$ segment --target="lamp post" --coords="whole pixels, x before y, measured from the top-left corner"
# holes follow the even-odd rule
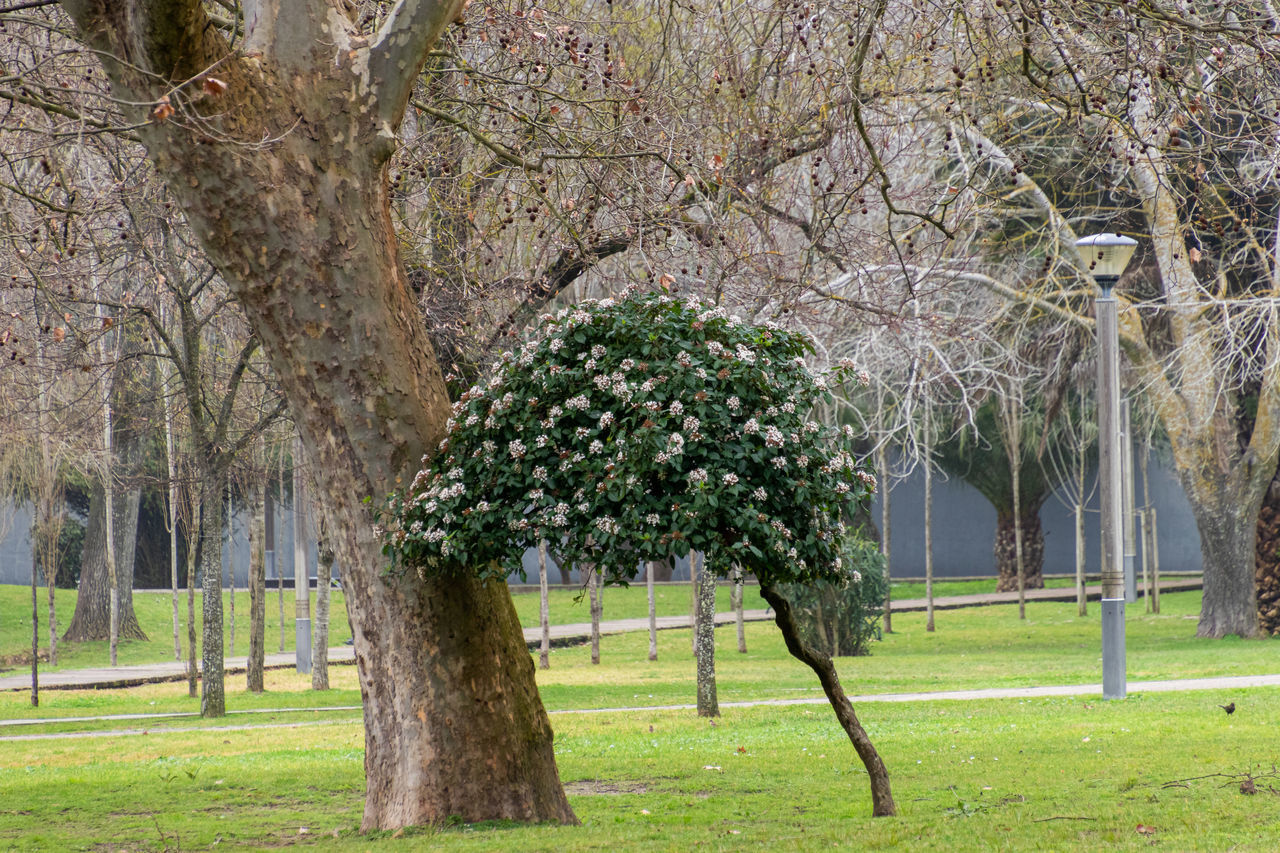
[[[1099,470],[1101,501],[1101,532],[1103,561],[1101,569],[1102,613],[1103,699],[1123,699],[1126,695],[1125,648],[1125,608],[1122,458],[1120,443],[1120,396],[1117,304],[1112,291],[1137,246],[1136,240],[1114,234],[1099,234],[1078,239],[1076,246],[1101,291],[1095,300],[1098,355]]]

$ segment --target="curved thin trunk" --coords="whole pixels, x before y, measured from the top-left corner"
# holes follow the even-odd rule
[[[831,658],[816,651],[803,642],[789,600],[770,585],[762,583],[760,590],[762,596],[775,611],[775,621],[783,635],[788,650],[791,655],[807,665],[815,672],[840,723],[853,745],[869,776],[874,817],[895,816],[897,812],[886,767],[858,719],[851,703],[843,690]]]

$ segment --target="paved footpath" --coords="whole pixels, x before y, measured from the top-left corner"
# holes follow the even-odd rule
[[[45,689],[96,689],[132,686],[147,683],[182,680],[186,678],[185,662],[169,661],[149,664],[49,672],[40,674],[40,688]],[[1017,603],[1017,591],[936,598],[933,607],[938,610]],[[589,639],[591,626],[585,623],[550,626],[550,642],[559,645],[579,643]],[[648,620],[641,618],[601,621],[601,634],[648,631]],[[1075,598],[1075,588],[1026,590],[1027,601],[1069,601]],[[0,678],[0,690],[30,690],[31,684],[30,671]],[[1160,587],[1162,593],[1201,588],[1200,577],[1163,580]],[[659,630],[691,627],[691,615],[659,616],[656,621]],[[266,668],[287,668],[296,664],[294,652],[266,654],[265,663]],[[891,603],[894,613],[925,611],[927,605],[925,599],[907,599]],[[352,646],[340,646],[329,649],[330,663],[350,663],[355,659]],[[247,657],[226,657],[225,668],[227,673],[243,672],[247,667]],[[745,621],[764,621],[773,619],[769,610],[745,610]],[[541,639],[540,628],[525,628],[525,639],[531,648],[537,648]],[[734,622],[733,613],[719,613],[716,617],[717,625]],[[1095,600],[1100,597],[1100,586],[1091,586],[1086,589],[1089,598]]]

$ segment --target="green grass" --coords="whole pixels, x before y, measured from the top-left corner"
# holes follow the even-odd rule
[[[583,827],[462,827],[411,829],[400,838],[356,833],[361,814],[363,741],[359,712],[322,709],[360,703],[353,667],[334,667],[330,693],[313,693],[306,678],[288,670],[268,672],[268,693],[247,695],[238,676],[228,680],[228,707],[234,711],[273,708],[303,709],[204,721],[194,717],[0,726],[0,736],[135,729],[145,734],[4,743],[0,750],[0,850],[95,850],[107,838],[113,851],[303,846],[331,849],[567,850],[810,849],[863,849],[1056,850],[1099,846],[1138,850],[1154,842],[1173,850],[1271,850],[1280,828],[1274,766],[1280,763],[1280,689],[1141,695],[1110,704],[1094,698],[861,703],[856,707],[891,770],[901,818],[871,821],[865,775],[825,704],[728,709],[715,727],[687,712],[657,709],[580,714],[575,709],[689,703],[694,697],[688,630],[661,632],[658,662],[649,663],[644,632],[603,639],[603,664],[593,667],[583,646],[552,650],[552,668],[537,675],[556,730],[558,764]],[[935,633],[924,632],[922,614],[902,614],[872,656],[838,662],[850,694],[1056,683],[1096,683],[1099,679],[1097,614],[1078,619],[1073,603],[1032,603],[1023,623],[1012,605],[940,612]],[[1129,679],[1275,672],[1280,641],[1207,641],[1194,638],[1199,593],[1166,594],[1160,616],[1128,611]],[[721,702],[821,696],[812,675],[788,657],[772,624],[748,625],[749,654],[737,654],[732,627],[719,629],[718,682]],[[0,693],[0,719],[195,711],[183,684],[166,683],[125,690],[45,692],[36,710],[23,692]],[[1257,795],[1240,794],[1242,774],[1253,774]],[[1230,699],[1241,709],[1229,718],[1215,706]],[[274,728],[224,729],[267,723]]]
[[[121,640],[118,652],[119,663],[127,665],[174,660],[171,600],[167,593],[138,593],[134,594],[135,613],[148,640]],[[31,605],[29,588],[0,585],[0,671],[28,667],[31,642]],[[647,592],[643,584],[626,588],[612,587],[603,590],[603,619],[647,618]],[[106,666],[109,658],[106,642],[68,643],[59,642],[57,667],[42,663],[42,671]],[[555,589],[548,595],[551,624],[585,623],[590,621],[588,602],[583,590]],[[236,632],[234,649],[230,644],[230,592],[224,592],[224,631],[228,656],[247,654],[248,594],[242,589],[236,593]],[[689,613],[691,592],[688,584],[658,585],[655,594],[656,613],[662,616]],[[936,597],[993,592],[995,579],[972,581],[940,581],[934,585]],[[350,636],[342,593],[336,589],[332,595],[331,645],[342,645]],[[274,588],[267,590],[267,652],[279,651],[280,627],[278,593]],[[537,592],[517,592],[513,598],[522,625],[531,629],[539,626],[539,603]],[[60,635],[70,621],[75,609],[75,590],[57,590],[55,596]],[[284,649],[291,652],[294,647],[294,591],[284,590]],[[924,598],[923,583],[894,583],[893,599]],[[47,651],[47,604],[43,588],[39,592],[40,644],[43,661]],[[744,607],[751,610],[766,608],[755,586],[744,587]],[[717,589],[717,610],[730,610],[730,587],[724,584]],[[180,634],[184,649],[186,642],[186,590],[180,592]],[[196,629],[199,636],[202,624],[202,595],[196,592]],[[1070,586],[1069,579],[1050,578],[1049,586]]]
[[[170,594],[134,592],[133,599],[135,614],[148,640],[120,640],[117,661],[124,665],[174,660],[172,605]],[[29,588],[0,585],[0,668],[29,667],[31,643],[31,601]],[[60,640],[75,611],[76,590],[55,590],[55,604],[59,633],[57,668],[42,663],[42,670],[91,668],[105,666],[109,661],[108,642],[65,643]],[[247,590],[236,591],[236,629],[234,650],[230,642],[230,591],[223,594],[224,638],[227,656],[247,655],[249,600]],[[331,598],[330,645],[340,645],[350,636],[342,593],[334,589]],[[266,606],[266,652],[279,651],[280,628],[278,592],[272,587],[268,592]],[[285,589],[285,651],[294,650],[294,590]],[[43,662],[48,652],[47,603],[46,592],[42,587],[39,592],[40,647]],[[180,636],[185,656],[187,637],[187,591],[181,590],[179,604]],[[196,591],[196,633],[199,638],[202,628],[202,595]]]
[[[1172,850],[1272,850],[1280,829],[1273,768],[1280,756],[1273,734],[1280,720],[1275,688],[1231,692],[1241,711],[1229,718],[1214,706],[1228,696],[1206,693],[1134,695],[1124,702],[1060,699],[862,704],[859,712],[890,769],[901,817],[871,820],[865,775],[826,706],[728,709],[715,727],[687,712],[660,711],[555,716],[558,764],[582,827],[459,826],[408,830],[401,836],[357,834],[362,798],[362,734],[353,719],[298,728],[168,733],[156,730],[145,736],[6,744],[0,755],[0,847],[22,850],[96,850],[108,838],[113,850],[308,847],[330,850],[570,850],[913,849],[988,850],[1145,849],[1153,842]],[[1258,794],[1240,793],[1244,774],[1252,774]]]

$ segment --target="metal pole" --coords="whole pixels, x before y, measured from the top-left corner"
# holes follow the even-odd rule
[[[307,528],[305,506],[305,484],[302,469],[302,443],[296,436],[293,443],[293,529],[295,608],[295,640],[296,672],[308,675],[312,669],[310,602],[310,586],[307,562]]]
[[[1117,303],[1111,292],[1114,281],[1104,281],[1098,276],[1103,293],[1095,301],[1097,324],[1098,366],[1099,469],[1101,501],[1101,534],[1103,561],[1101,569],[1102,615],[1103,699],[1121,699],[1126,697],[1125,646],[1124,547],[1122,508],[1122,474],[1121,467]]]
[[[1135,527],[1135,488],[1131,430],[1130,423],[1130,404],[1127,398],[1120,403],[1121,419],[1121,456],[1122,466],[1124,534],[1124,557],[1123,562],[1125,585],[1125,602],[1131,604],[1137,601],[1136,565],[1137,543]]]

